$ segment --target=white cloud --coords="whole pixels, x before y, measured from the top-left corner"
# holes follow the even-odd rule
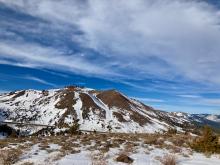
[[[201,98],[201,96],[197,95],[183,94],[182,95],[178,95],[179,97],[188,98]]]
[[[209,113],[212,114],[219,114],[219,108],[209,108],[207,111],[207,107],[202,106],[202,107],[197,106],[195,107],[184,105],[178,106],[180,105],[167,105],[169,104],[163,105],[159,105],[155,104],[157,105],[152,105],[157,109],[166,111],[177,112],[185,112],[193,114]]]
[[[210,97],[212,98],[205,96],[196,95],[186,94],[181,94],[183,95],[179,95],[177,96],[184,98],[179,101],[182,103],[191,104],[203,106],[219,106],[220,104],[220,98],[218,97]]]
[[[137,97],[132,97],[133,99],[144,102],[149,103],[147,102],[154,103],[160,103],[165,102],[165,101],[161,99],[149,98],[143,97],[145,98]]]
[[[219,107],[220,103],[220,98],[210,98],[202,97],[200,98],[194,98],[192,101],[191,99],[192,103],[193,103],[197,105],[206,106],[215,106]]]
[[[218,24],[219,20],[219,13],[204,3],[185,1],[155,0],[157,1],[95,1],[91,1],[90,8],[88,16],[83,18],[79,23],[80,26],[86,34],[88,45],[107,54],[112,54],[117,59],[122,61],[122,66],[136,70],[138,76],[150,73],[165,76],[172,77],[172,74],[179,74],[193,80],[213,82],[220,83],[220,76],[218,72],[220,59],[219,56],[220,32]],[[148,60],[152,57],[159,59],[167,63],[168,65],[164,65],[159,62],[149,63]]]
[[[38,44],[23,42],[22,41],[16,42],[11,41],[9,42],[1,41],[0,44],[0,63],[5,64],[17,65],[18,66],[33,67],[37,68],[37,67],[57,69],[64,70],[68,70],[72,72],[88,74],[101,75],[106,74],[104,75],[112,74],[103,68],[97,65],[91,63],[85,59],[84,59],[78,54],[66,55],[59,51],[59,50],[52,48],[43,46]],[[13,59],[13,61],[10,61],[6,59]]]
[[[47,81],[34,76],[26,76],[22,78],[30,80],[35,81],[42,84],[51,86],[55,87],[57,85],[52,83],[51,83]]]
[[[220,104],[220,98],[214,98],[210,99],[212,98],[206,99],[208,98],[204,99],[201,101],[210,105],[212,105],[219,106]]]
[[[101,53],[108,60],[101,65],[106,67],[103,69],[99,63],[92,63],[86,60],[86,56],[75,57],[64,57],[58,56],[57,50],[47,50],[39,48],[38,46],[34,48],[30,46],[30,51],[26,50],[18,55],[17,50],[20,50],[21,45],[15,47],[15,43],[10,47],[1,42],[1,52],[6,51],[8,57],[17,58],[22,64],[35,66],[52,67],[59,66],[77,72],[100,75],[122,75],[129,76],[133,78],[145,78],[151,76],[161,77],[165,79],[174,79],[178,76],[182,76],[190,80],[220,85],[219,65],[220,61],[219,55],[220,51],[220,31],[219,24],[220,12],[209,4],[199,1],[177,0],[123,0],[119,1],[113,0],[109,1],[103,0],[90,0],[86,1],[74,0],[55,1],[49,0],[34,0],[30,1],[19,0],[15,1],[11,0],[0,0],[3,3],[13,8],[48,21],[55,25],[64,28],[67,26],[78,27],[84,34],[80,39],[72,33],[72,38],[83,46],[91,48]],[[101,57],[97,56],[98,62]],[[51,54],[57,55],[53,58]],[[25,58],[25,62],[21,58]]]

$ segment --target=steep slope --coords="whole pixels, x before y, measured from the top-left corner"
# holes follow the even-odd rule
[[[38,125],[45,125],[54,126],[60,129],[65,129],[72,125],[75,122],[79,122],[81,130],[100,131],[125,132],[147,132],[151,133],[157,131],[162,131],[171,128],[175,128],[180,130],[184,128],[188,128],[193,127],[188,117],[179,117],[178,115],[171,113],[155,110],[151,107],[147,106],[136,100],[130,99],[119,92],[114,90],[100,91],[90,89],[71,86],[63,89],[43,90],[44,91],[31,90],[27,90],[12,92],[0,95],[0,121],[10,121],[24,123],[30,123]],[[30,134],[42,129],[41,127],[34,127],[32,126],[28,128]],[[16,124],[12,126],[16,129],[20,129]]]

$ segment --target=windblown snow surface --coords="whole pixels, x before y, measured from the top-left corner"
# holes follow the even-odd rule
[[[36,165],[41,165],[47,163],[47,164],[66,165],[90,165],[95,164],[122,165],[126,163],[116,162],[115,159],[119,154],[121,149],[119,148],[111,148],[108,152],[104,154],[101,160],[94,160],[94,156],[99,156],[100,154],[99,150],[90,151],[82,147],[77,148],[79,152],[71,154],[64,156],[58,160],[56,160],[59,156],[59,151],[61,147],[56,144],[49,144],[49,148],[50,152],[43,150],[39,147],[39,144],[35,144],[31,149],[23,154],[20,159],[15,165],[21,165],[25,163],[30,162]],[[220,164],[220,160],[219,155],[214,155],[207,157],[203,154],[197,153],[195,152],[185,157],[183,153],[187,155],[191,151],[184,147],[182,153],[171,153],[167,149],[156,148],[152,146],[149,146],[148,149],[141,147],[137,148],[135,152],[128,155],[134,160],[133,165],[162,165],[160,159],[164,157],[164,155],[171,155],[175,158],[177,165],[216,165]]]

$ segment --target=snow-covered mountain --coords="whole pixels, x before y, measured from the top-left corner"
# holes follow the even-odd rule
[[[197,126],[209,125],[210,126],[217,132],[220,133],[220,115],[208,114],[191,114],[189,119],[193,122],[196,123]]]
[[[85,88],[71,86],[62,89],[42,90],[44,91],[32,90],[17,91],[3,94],[0,95],[0,121],[9,121],[23,123],[28,123],[54,126],[60,129],[65,129],[72,125],[75,122],[79,122],[81,130],[100,131],[125,132],[147,132],[151,133],[153,132],[167,130],[170,128],[175,128],[178,130],[188,129],[193,127],[192,121],[194,116],[184,113],[172,113],[156,110],[136,100],[129,98],[115,90],[111,90],[101,91]],[[30,128],[30,133],[35,132],[42,128],[39,127],[34,129]],[[14,128],[19,129],[15,125]]]

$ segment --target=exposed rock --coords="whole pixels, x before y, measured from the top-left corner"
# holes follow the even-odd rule
[[[134,160],[128,156],[124,154],[122,154],[120,155],[116,158],[116,159],[117,162],[130,163],[128,164],[133,163]]]

